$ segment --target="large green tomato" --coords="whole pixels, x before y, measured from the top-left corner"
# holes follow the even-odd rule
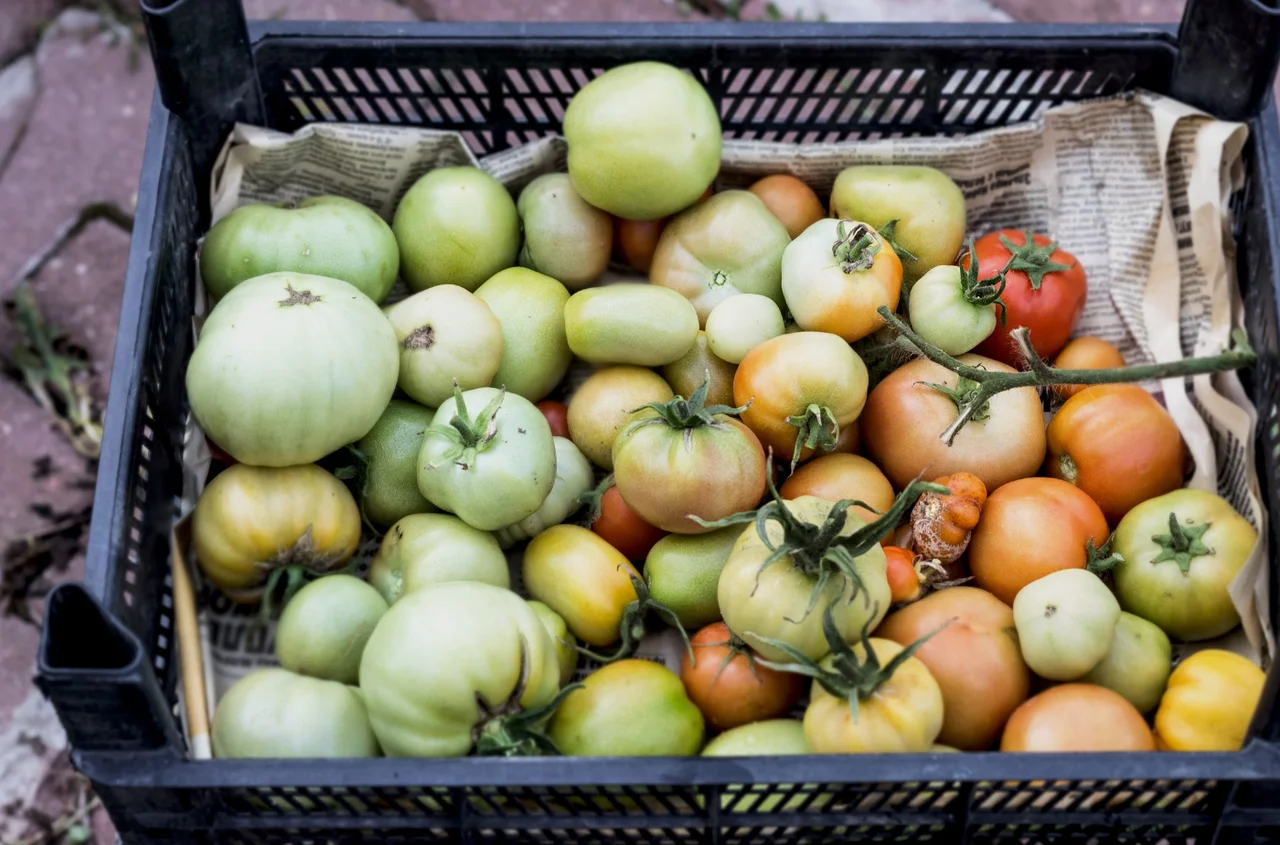
[[[780,718],[747,724],[728,730],[711,740],[702,752],[702,756],[715,757],[749,757],[783,755],[805,755],[813,753],[805,737],[803,724],[800,720]],[[765,813],[775,812],[787,794],[794,789],[793,785],[783,784],[776,787],[777,793],[761,798],[759,791],[737,785],[726,786],[721,797],[721,811]],[[813,810],[828,804],[834,795],[824,794],[808,797],[815,785],[806,784],[803,789],[787,798],[784,810],[788,812],[808,803],[808,809]]]
[[[515,203],[505,188],[493,177],[477,168],[464,166],[440,168],[423,175],[405,194],[395,212],[392,227],[399,246],[402,276],[412,289],[419,290],[443,284],[453,284],[472,291],[498,271],[514,265],[520,244],[519,220]]]
[[[1069,681],[1078,679],[1096,667],[1110,651],[1121,612],[1119,603],[1099,577],[1084,569],[1061,569],[1030,583],[1018,591],[1013,604],[1014,620],[1023,659],[1034,672],[1044,678],[1056,681]]]
[[[360,669],[360,679],[373,729],[387,756],[457,757],[469,753],[477,736],[483,741],[500,739],[503,718],[547,704],[560,688],[560,667],[552,640],[539,616],[515,593],[492,585],[470,582],[437,584],[405,596],[386,613],[367,644]]]
[[[579,194],[589,203],[621,218],[651,221],[678,212],[694,203],[716,176],[720,166],[721,128],[715,105],[696,79],[675,67],[655,62],[641,62],[612,68],[581,89],[573,98],[564,114],[563,131],[568,144],[568,173]]]
[[[535,402],[544,398],[563,380],[572,358],[565,331],[564,307],[570,296],[563,284],[548,276],[525,268],[511,268],[495,275],[475,290],[476,295],[487,304],[502,325],[503,350],[501,363],[490,384]]]
[[[502,326],[486,303],[468,291],[456,285],[438,285],[410,296],[387,309],[386,314],[396,334],[400,352],[399,387],[410,397],[428,407],[437,407],[451,396],[455,384],[465,390],[489,385],[497,372],[503,356]]]
[[[672,610],[686,629],[697,630],[721,618],[717,595],[718,581],[734,545],[745,529],[736,525],[699,535],[671,534],[658,540],[645,559],[644,574],[652,598]]]
[[[366,642],[388,606],[388,602],[368,583],[347,574],[334,574],[314,580],[297,592],[289,601],[280,617],[275,640],[275,653],[283,668],[303,675],[350,684],[357,683],[360,660]]]
[[[389,526],[406,515],[434,511],[434,507],[421,493],[417,486],[417,459],[425,433],[434,415],[433,411],[410,402],[392,399],[375,425],[355,446],[365,459],[363,484],[360,495],[360,507],[365,517],[377,526]]]
[[[472,527],[451,514],[415,514],[403,518],[390,528],[383,538],[368,575],[369,581],[389,604],[394,604],[404,595],[437,583],[456,581],[482,582],[505,588],[509,586],[510,578],[506,558],[492,534]]]
[[[1122,695],[1142,713],[1148,713],[1158,705],[1167,685],[1172,669],[1170,640],[1158,626],[1133,614],[1121,612],[1109,651],[1102,661],[1079,680],[1105,687]]]
[[[214,755],[219,758],[345,758],[378,756],[379,749],[360,690],[342,683],[303,676],[280,668],[258,669],[240,680],[220,699],[214,714],[211,739]]]
[[[679,360],[693,345],[699,330],[699,317],[690,302],[674,291],[648,283],[620,283],[581,291],[571,296],[564,308],[565,327],[570,349],[578,357],[593,364],[630,364],[649,367],[661,366]]]
[[[1221,497],[1206,491],[1186,488],[1151,499],[1130,510],[1115,529],[1114,550],[1125,559],[1113,570],[1119,603],[1126,610],[1154,623],[1176,640],[1199,641],[1223,635],[1241,621],[1229,595],[1229,587],[1250,556],[1258,540],[1257,531]]]
[[[282,467],[310,463],[364,436],[375,425],[395,391],[399,365],[395,334],[385,316],[371,300],[345,281],[281,271],[238,284],[209,314],[187,368],[186,386],[193,415],[209,437],[239,462],[256,466]]]
[[[991,297],[996,293],[995,289],[983,290],[975,276],[967,280],[960,266],[943,265],[932,268],[916,281],[910,292],[908,305],[911,327],[922,337],[952,355],[959,355],[970,351],[990,335],[997,323],[996,308],[992,307]]]
[[[555,480],[551,491],[535,513],[516,523],[496,530],[494,534],[500,546],[504,549],[531,539],[547,528],[562,523],[582,505],[578,498],[594,487],[594,471],[589,460],[568,438],[553,437],[556,456]]]
[[[278,271],[291,271],[334,278],[350,283],[376,302],[382,301],[396,281],[400,259],[395,237],[387,223],[365,205],[339,196],[320,196],[285,205],[250,204],[237,208],[212,227],[204,240],[200,255],[201,278],[214,299],[221,299],[235,286],[248,279]]]
[[[541,620],[552,640],[560,668],[560,681],[562,686],[568,684],[576,670],[579,656],[576,637],[570,632],[564,618],[542,602],[531,600],[527,604]]]
[[[579,290],[595,281],[607,267],[612,252],[613,222],[609,214],[587,203],[575,190],[568,174],[550,173],[535,178],[521,192],[517,204],[524,232],[524,243],[518,256],[521,265],[555,278],[571,290]]]
[[[550,427],[539,409],[521,396],[491,388],[477,388],[442,403],[425,435],[419,458],[418,485],[424,496],[439,508],[457,514],[466,524],[491,532],[534,515],[554,486],[556,463],[555,450]]]

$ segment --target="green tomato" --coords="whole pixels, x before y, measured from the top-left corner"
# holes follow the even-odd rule
[[[673,214],[695,202],[716,176],[720,166],[721,132],[719,117],[711,98],[694,77],[669,65],[653,62],[640,62],[612,68],[582,88],[572,99],[564,115],[563,132],[568,145],[567,170],[576,190],[588,203],[624,219],[652,220]]]
[[[405,194],[396,210],[392,226],[399,248],[402,276],[411,288],[416,291],[443,284],[453,284],[472,291],[496,273],[515,264],[520,242],[519,220],[515,203],[504,186],[486,172],[473,167],[441,167],[424,175]]]
[[[517,523],[495,530],[494,535],[502,549],[506,549],[518,543],[527,541],[551,526],[560,524],[582,506],[579,497],[594,487],[594,471],[589,460],[568,438],[553,437],[556,456],[555,480],[551,492],[534,514]]]
[[[863,221],[878,229],[895,220],[894,241],[916,257],[903,259],[904,277],[910,283],[935,266],[954,263],[961,247],[966,229],[966,213],[964,196],[954,181],[940,171],[930,167],[901,165],[859,165],[846,168],[837,177],[832,190],[830,207],[833,216]]]
[[[541,620],[552,640],[560,668],[560,682],[562,686],[568,684],[576,670],[578,661],[577,640],[569,630],[564,619],[547,605],[538,601],[531,600],[526,603]]]
[[[1113,550],[1125,560],[1114,569],[1116,592],[1124,609],[1154,623],[1173,638],[1186,641],[1199,641],[1222,636],[1241,621],[1229,594],[1229,587],[1251,555],[1258,540],[1257,531],[1220,496],[1203,490],[1183,489],[1151,499],[1130,510],[1116,528]]]
[[[450,399],[441,404],[426,433],[419,456],[418,485],[424,496],[436,506],[456,515],[469,525],[489,532],[523,520],[536,512],[553,488],[556,465],[555,450],[549,424],[536,406],[521,396],[486,387],[458,393],[458,399]]]
[[[995,328],[997,320],[996,310],[990,302],[972,301],[966,295],[960,266],[944,265],[932,268],[916,281],[909,295],[909,312],[911,326],[920,336],[952,355],[959,355],[970,351],[989,336]]]
[[[653,546],[645,560],[644,575],[653,599],[670,608],[686,629],[695,630],[721,619],[717,595],[718,581],[734,545],[743,532],[742,527],[732,526],[701,535],[671,534],[661,539]]]
[[[740,363],[753,348],[785,332],[785,325],[781,311],[772,299],[758,294],[741,294],[722,301],[712,309],[706,320],[706,333],[711,352],[721,360],[734,364]]]
[[[258,669],[237,681],[220,700],[214,714],[211,737],[214,756],[220,758],[346,758],[379,756],[379,749],[360,690],[342,683],[303,676],[280,668]]]
[[[1079,679],[1099,664],[1110,650],[1121,612],[1119,603],[1101,579],[1087,570],[1074,568],[1056,571],[1025,586],[1017,594],[1013,604],[1014,622],[1023,659],[1035,673],[1048,680],[1067,681]]]
[[[595,281],[606,270],[612,251],[613,223],[609,214],[587,203],[575,190],[568,174],[552,173],[537,177],[524,188],[519,197],[517,206],[524,232],[524,242],[519,255],[521,265],[555,278],[572,291],[580,290]]]
[[[435,412],[410,402],[392,399],[375,425],[355,446],[366,461],[360,500],[361,511],[368,520],[378,526],[389,526],[406,515],[435,511],[434,507],[420,492],[417,485],[417,459],[426,430]]]
[[[389,604],[395,604],[402,596],[433,584],[456,581],[481,582],[505,588],[510,584],[509,568],[504,554],[491,534],[472,527],[451,514],[415,514],[403,518],[390,528],[384,536],[368,573],[369,581]]]
[[[646,283],[620,283],[581,291],[571,296],[564,308],[565,327],[570,349],[579,358],[594,364],[628,364],[651,367],[672,363],[684,356],[693,345],[699,329],[698,315],[688,300],[671,290]]]
[[[324,277],[280,271],[238,284],[209,314],[187,368],[186,385],[192,413],[209,437],[239,462],[253,466],[282,467],[311,463],[363,437],[376,423],[394,393],[399,365],[394,331],[375,303],[346,282]]]
[[[370,722],[387,756],[458,757],[471,751],[475,737],[486,743],[502,739],[504,717],[547,704],[560,688],[560,667],[552,640],[539,616],[515,593],[492,585],[470,582],[436,584],[405,596],[386,613],[367,644],[360,669],[360,686],[366,698]]]
[[[222,299],[234,287],[247,279],[279,271],[290,271],[339,279],[352,285],[376,302],[382,301],[396,281],[400,260],[396,239],[390,227],[377,214],[359,202],[336,196],[317,196],[286,205],[251,204],[237,208],[212,227],[202,243],[199,267],[204,285],[215,299]]]
[[[1158,705],[1165,690],[1172,670],[1171,645],[1169,638],[1158,626],[1130,613],[1121,612],[1109,651],[1102,661],[1079,680],[1105,687],[1122,695],[1142,713],[1148,713]]]
[[[706,381],[710,380],[706,403],[734,406],[733,383],[737,367],[712,354],[705,330],[700,330],[691,349],[677,361],[662,367],[662,376],[674,393],[689,397]]]
[[[795,719],[772,719],[740,726],[724,732],[710,741],[702,752],[702,756],[723,757],[739,757],[812,754],[805,737],[802,722]]]
[[[487,304],[502,325],[503,347],[502,360],[491,384],[535,402],[544,398],[563,380],[572,358],[565,331],[564,312],[569,293],[561,283],[550,277],[524,268],[514,268],[499,272],[475,290],[476,295]]]
[[[314,580],[297,592],[288,602],[279,620],[275,643],[275,655],[284,668],[302,675],[349,684],[357,683],[360,660],[366,642],[388,606],[388,602],[369,584],[350,575],[334,574]]]
[[[548,729],[550,737],[562,754],[570,756],[680,756],[697,754],[703,745],[704,720],[699,710],[689,699],[678,676],[660,664],[641,659],[625,659],[605,666],[588,676],[582,688],[569,694],[552,717]]]
[[[454,384],[466,390],[490,385],[501,363],[503,352],[502,325],[485,302],[461,287],[444,284],[417,293],[388,308],[386,314],[395,332],[399,347],[400,362],[398,384],[401,390],[421,404],[434,408],[452,396]]]

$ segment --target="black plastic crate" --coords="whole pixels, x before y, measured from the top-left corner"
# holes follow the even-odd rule
[[[91,778],[126,842],[312,843],[454,841],[759,844],[872,842],[1079,843],[1260,843],[1280,840],[1280,717],[1273,711],[1280,670],[1272,669],[1248,745],[1240,753],[1016,755],[994,753],[743,758],[362,760],[354,761],[186,761],[176,718],[169,541],[179,495],[194,246],[207,226],[208,184],[214,156],[235,120],[290,130],[314,120],[404,123],[460,131],[479,155],[555,133],[570,96],[601,68],[638,59],[660,59],[696,72],[720,106],[726,136],[805,142],[921,134],[959,134],[1027,119],[1051,104],[1140,88],[1169,93],[1222,117],[1249,120],[1248,185],[1236,203],[1239,275],[1258,364],[1244,376],[1259,409],[1259,468],[1272,519],[1273,561],[1280,557],[1280,322],[1275,298],[1280,268],[1280,129],[1270,95],[1280,35],[1280,13],[1259,0],[1191,0],[1181,29],[1155,26],[803,25],[504,25],[256,23],[246,28],[238,0],[157,0],[145,8],[158,75],[118,339],[84,586],[61,586],[49,599],[38,680],[67,728],[76,765]],[[1280,610],[1280,578],[1272,571],[1272,606]]]

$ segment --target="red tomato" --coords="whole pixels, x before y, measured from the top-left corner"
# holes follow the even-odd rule
[[[667,533],[643,520],[627,505],[616,487],[610,487],[601,498],[601,515],[591,524],[591,530],[632,561],[644,560],[650,550]]]
[[[743,643],[735,638],[723,622],[716,622],[698,631],[690,640],[694,660],[685,652],[680,674],[689,698],[703,713],[709,725],[718,730],[726,730],[749,723],[783,716],[795,705],[806,687],[801,675],[775,671],[759,664],[754,653]]]
[[[551,400],[545,400],[536,403],[537,408],[541,411],[548,423],[554,436],[570,438],[570,431],[568,423],[568,409],[564,403]]]
[[[1086,276],[1079,262],[1045,235],[1034,234],[1032,247],[1026,247],[1027,233],[1012,229],[1005,229],[985,235],[976,242],[980,279],[994,278],[1003,270],[1016,252],[1017,257],[1005,276],[1007,285],[1002,296],[1007,312],[1005,323],[997,322],[996,330],[973,351],[1015,367],[1023,366],[1022,356],[1009,334],[1015,329],[1024,326],[1030,329],[1030,341],[1042,359],[1054,356],[1065,346],[1083,310],[1087,292]],[[967,250],[961,258],[961,266],[967,269],[970,263]]]

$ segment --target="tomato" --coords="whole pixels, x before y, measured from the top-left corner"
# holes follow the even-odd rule
[[[623,259],[633,268],[641,273],[648,274],[659,239],[670,218],[640,221],[615,218],[613,240]]]
[[[523,397],[490,388],[480,388],[464,392],[455,389],[455,398],[443,402],[427,430],[419,457],[418,482],[420,490],[435,506],[455,514],[470,525],[483,530],[496,530],[535,514],[552,489],[555,478],[555,449],[548,423],[535,406]]]
[[[706,320],[706,333],[712,353],[723,360],[733,364],[740,363],[749,351],[766,341],[783,334],[785,327],[781,311],[772,299],[758,294],[740,294],[724,300],[714,307]]]
[[[881,236],[869,225],[855,220],[827,218],[814,223],[787,247],[782,259],[782,290],[786,304],[796,323],[805,330],[834,333],[849,343],[865,337],[885,324],[876,309],[883,306],[896,311],[901,291],[902,269],[900,258]]]
[[[493,177],[474,166],[436,168],[418,179],[401,200],[391,224],[400,249],[400,273],[410,288],[416,291],[443,284],[453,284],[472,291],[496,273],[515,264],[520,243],[520,222],[515,203],[506,189]]]
[[[375,302],[381,301],[395,284],[400,262],[399,250],[392,230],[380,216],[361,203],[339,196],[318,196],[283,205],[257,203],[240,206],[216,223],[207,233],[200,251],[201,279],[212,297],[219,300],[242,281],[272,272],[289,271],[318,275],[349,282]]]
[[[607,646],[619,640],[619,629],[626,606],[638,599],[631,579],[640,577],[623,554],[597,535],[581,527],[561,524],[549,528],[534,538],[525,549],[522,566],[523,583],[530,596],[544,603],[561,616],[576,637],[592,646]]]
[[[735,542],[744,530],[739,526],[731,526],[699,535],[667,535],[654,545],[645,560],[644,575],[653,599],[670,608],[686,629],[697,629],[721,618],[716,592],[719,578]]]
[[[997,315],[992,305],[999,295],[999,288],[980,281],[972,271],[951,265],[940,265],[930,270],[918,279],[911,289],[908,308],[912,328],[924,339],[952,355],[959,355],[970,351],[989,336],[997,325]]]
[[[375,304],[351,285],[334,279],[281,271],[240,283],[216,305],[206,320],[186,371],[186,386],[192,412],[202,429],[237,461],[258,466],[282,467],[310,463],[364,436],[378,420],[395,390],[399,364],[394,330]]]
[[[350,575],[335,574],[317,579],[300,589],[287,603],[279,621],[275,641],[275,654],[282,667],[298,674],[355,685],[364,647],[375,626],[387,609],[388,603],[372,586]]]
[[[551,491],[535,513],[516,523],[499,529],[493,532],[501,547],[505,549],[532,538],[550,526],[560,524],[579,509],[581,505],[580,497],[592,489],[594,482],[594,471],[589,461],[570,440],[558,436],[553,438],[556,457],[555,480]]]
[[[912,510],[911,525],[914,548],[925,558],[943,564],[955,563],[964,553],[971,539],[972,532],[979,521],[982,508],[987,498],[987,491],[982,481],[970,473],[960,472],[933,480],[952,491],[946,495],[927,493],[921,496]]]
[[[1103,686],[1120,694],[1144,714],[1155,708],[1165,690],[1171,671],[1171,644],[1168,637],[1154,624],[1132,614],[1121,612],[1107,655],[1096,666],[1081,678],[1082,682]]]
[[[544,400],[535,404],[537,408],[541,411],[546,419],[554,437],[571,438],[568,422],[568,408],[564,403],[552,400]]]
[[[612,250],[613,220],[609,214],[587,203],[574,188],[570,177],[563,173],[548,173],[534,178],[521,192],[516,203],[525,239],[519,254],[519,263],[558,280],[570,290],[578,290],[594,282],[606,269]]]
[[[1059,480],[1037,478],[1014,481],[995,490],[988,499],[968,550],[969,565],[977,586],[990,592],[1011,606],[1018,592],[1028,584],[1058,570],[1084,567],[1088,561],[1087,545],[1090,541],[1099,549],[1108,541],[1109,533],[1105,518],[1095,502],[1077,488]]]
[[[204,575],[217,587],[250,600],[258,598],[261,586],[274,569],[300,567],[320,574],[343,567],[356,551],[362,530],[359,510],[348,488],[329,473],[314,465],[272,468],[235,464],[216,476],[201,493],[192,517],[193,542],[197,561]]]
[[[766,456],[753,431],[729,413],[735,409],[704,405],[705,391],[700,390],[689,399],[676,398],[658,408],[644,408],[632,416],[613,443],[613,464],[618,493],[640,518],[663,531],[698,535],[711,529],[697,520],[714,521],[755,507],[763,496],[766,483]]]
[[[826,216],[826,211],[818,197],[810,187],[797,177],[786,174],[775,174],[763,178],[752,184],[748,190],[760,198],[766,207],[783,224],[791,238],[796,238],[811,225]]]
[[[616,486],[612,486],[602,495],[600,515],[592,523],[589,528],[632,561],[643,560],[655,544],[667,533],[647,523],[632,510],[623,499]]]
[[[404,517],[393,525],[383,537],[368,574],[369,581],[389,604],[394,604],[404,595],[437,583],[456,581],[475,581],[508,588],[510,580],[506,558],[493,535],[472,527],[451,514],[417,514]]]
[[[488,750],[514,744],[505,719],[550,703],[560,686],[560,668],[555,647],[542,621],[523,599],[506,589],[476,582],[449,582],[407,594],[389,609],[370,637],[361,662],[359,680],[374,731],[387,756],[453,757],[467,755],[477,743]]]
[[[564,308],[570,294],[561,283],[550,277],[524,268],[511,268],[494,275],[475,290],[475,295],[486,303],[502,325],[503,350],[501,362],[491,384],[535,402],[545,398],[563,379],[572,358],[565,331]]]
[[[697,754],[703,745],[704,721],[698,709],[688,698],[678,676],[661,665],[645,660],[631,659],[607,665],[586,678],[581,688],[568,695],[549,722],[549,735],[563,754],[571,756],[657,756]]]
[[[1184,445],[1177,425],[1162,405],[1141,387],[1133,384],[1109,384],[1090,387],[1067,400],[1048,425],[1045,474],[1074,484],[1096,501],[1111,525],[1117,524],[1131,508],[1146,500],[1180,488],[1184,473]]]
[[[580,291],[571,297],[565,307],[565,325],[570,348],[579,359],[598,364],[631,364],[643,366],[660,366],[679,360],[692,347],[699,329],[698,315],[687,300],[674,291],[647,283],[619,283]]]
[[[866,522],[873,521],[892,506],[895,496],[893,486],[875,464],[861,456],[845,453],[833,452],[832,454],[821,456],[799,467],[782,485],[779,492],[784,499],[793,499],[808,495],[834,502],[846,499],[858,500],[870,507],[856,505],[850,506],[850,512],[858,515]]]
[[[707,404],[733,405],[733,382],[736,366],[719,358],[711,352],[707,334],[700,329],[694,344],[686,354],[676,361],[662,368],[662,375],[675,393],[688,398],[709,378]]]
[[[1188,657],[1173,670],[1155,716],[1156,743],[1162,749],[1177,751],[1237,751],[1242,748],[1264,687],[1265,674],[1246,658],[1232,652],[1207,648]]]
[[[991,399],[984,419],[973,419],[959,431],[949,446],[940,437],[959,415],[953,400],[930,385],[935,384],[964,393],[973,384],[926,358],[913,359],[892,372],[870,392],[860,423],[866,453],[878,464],[897,488],[921,475],[932,477],[960,472],[974,473],[989,491],[1015,479],[1036,475],[1045,456],[1045,431],[1041,401],[1035,387],[1018,388],[998,394]],[[958,359],[967,364],[1001,372],[1012,371],[1000,363],[970,353]]]
[[[859,165],[846,168],[838,175],[832,189],[830,206],[832,216],[864,221],[881,231],[892,223],[893,240],[902,250],[904,276],[909,281],[916,280],[934,266],[953,263],[961,247],[966,229],[965,198],[956,184],[942,172],[931,167],[898,165]]]
[[[978,353],[1015,367],[1021,366],[1025,358],[1010,336],[1013,329],[1026,326],[1030,330],[1031,344],[1040,357],[1047,359],[1057,354],[1066,344],[1083,310],[1087,293],[1087,283],[1084,269],[1074,257],[1044,235],[1005,229],[982,236],[975,244],[980,279],[993,279],[1015,258],[1005,276],[1006,286],[1001,297],[1007,316],[977,348]],[[960,261],[961,268],[968,268],[971,259],[965,254]],[[1028,246],[1027,237],[1033,237],[1033,244]]]
[[[434,511],[434,507],[422,494],[417,485],[417,460],[425,433],[433,418],[433,411],[410,402],[392,399],[375,425],[355,446],[364,459],[360,499],[361,510],[366,519],[378,526],[389,526],[406,515]]]
[[[1010,717],[1002,738],[1000,751],[1018,752],[1152,751],[1156,750],[1151,731],[1140,713],[1120,695],[1104,687],[1081,683],[1070,683],[1051,687],[1026,701]]]
[[[820,332],[800,332],[777,337],[751,350],[739,366],[734,379],[734,401],[737,406],[747,405],[741,420],[780,458],[791,457],[793,463],[811,457],[817,448],[830,452],[841,429],[858,418],[866,401],[868,380],[867,370],[860,357],[844,342],[834,335]]]
[[[786,714],[798,702],[804,686],[800,676],[772,670],[758,663],[755,655],[741,640],[737,639],[722,621],[707,626],[691,637],[691,654],[686,652],[681,667],[680,676],[690,699],[702,713],[711,729],[721,731]]]
[[[886,576],[890,588],[891,604],[898,605],[913,602],[921,598],[924,579],[916,568],[916,554],[910,550],[895,546],[883,546],[886,557]]]
[[[574,444],[596,465],[608,470],[613,469],[613,447],[617,436],[636,410],[651,402],[664,403],[675,397],[671,389],[663,379],[651,370],[634,366],[616,366],[601,368],[587,378],[568,401],[568,422]]]
[[[573,634],[569,631],[565,620],[547,605],[541,602],[531,600],[526,603],[540,619],[551,638],[560,668],[560,682],[562,686],[570,682],[576,670],[579,656],[576,646],[577,642]]]
[[[612,68],[583,87],[573,97],[564,113],[563,132],[568,145],[567,169],[575,188],[588,203],[617,216],[635,220],[652,220],[680,211],[694,202],[715,177],[720,167],[721,127],[715,104],[695,78],[672,66],[655,62],[639,62]]]
[[[389,307],[385,313],[395,331],[400,357],[398,385],[409,397],[426,406],[435,408],[451,396],[455,383],[465,390],[489,386],[499,368],[503,355],[502,325],[485,302],[465,289],[455,285],[439,285],[419,292]]]
[[[711,740],[702,751],[702,756],[721,757],[747,757],[781,755],[798,755],[811,753],[804,735],[803,722],[793,719],[771,719],[740,726],[724,732]],[[765,806],[752,808],[759,812],[770,812]],[[740,811],[746,811],[748,807],[743,807]]]
[[[1012,610],[990,594],[973,587],[958,586],[940,590],[889,615],[875,633],[904,647],[932,633],[914,654],[925,665],[941,689],[944,703],[943,722],[937,741],[956,748],[975,751],[989,748],[999,735],[1008,717],[1029,695],[1031,675],[1021,656]]]
[[[1036,674],[1049,680],[1068,681],[1080,678],[1098,665],[1110,650],[1121,611],[1118,601],[1099,577],[1084,569],[1063,569],[1040,578],[1019,591],[1013,603],[1013,612],[1023,659]]]
[[[1186,641],[1200,641],[1223,635],[1239,624],[1240,619],[1228,589],[1253,552],[1259,538],[1256,530],[1221,497],[1206,491],[1185,488],[1153,499],[1134,507],[1117,526],[1113,550],[1124,558],[1114,569],[1116,592],[1123,608],[1160,626],[1169,636]]]
[[[677,291],[692,302],[703,325],[712,309],[723,300],[741,293],[753,293],[765,296],[782,306],[781,267],[783,252],[790,240],[785,228],[753,193],[734,190],[719,193],[683,212],[672,220],[661,236],[650,272],[652,283]]]
[[[211,738],[214,755],[219,758],[350,758],[379,756],[379,748],[360,691],[341,683],[303,676],[278,668],[262,668],[238,680],[218,702],[212,724]]]
[[[1116,347],[1107,341],[1091,336],[1083,336],[1070,340],[1054,360],[1053,366],[1060,369],[1100,369],[1121,367],[1125,365],[1124,358]],[[1086,388],[1083,384],[1069,385],[1059,384],[1052,387],[1053,392],[1061,399],[1066,399]]]

